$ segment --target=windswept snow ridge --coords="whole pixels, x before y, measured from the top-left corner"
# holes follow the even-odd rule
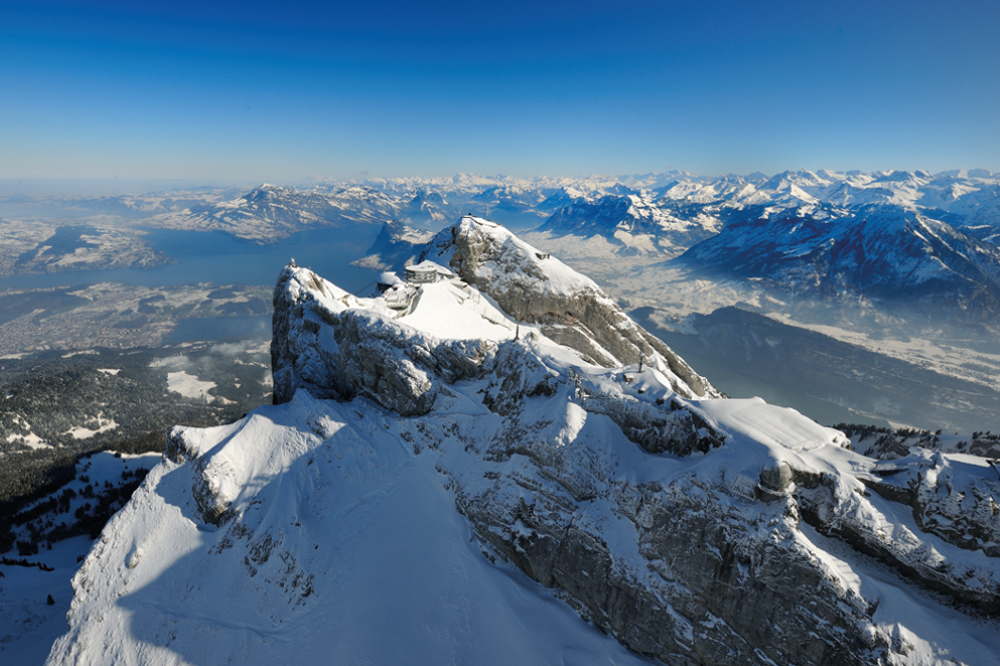
[[[285,267],[276,286],[272,355],[277,405],[260,408],[236,423],[210,429],[175,427],[162,462],[108,526],[76,577],[69,632],[54,645],[49,664],[295,663],[649,663],[637,653],[672,664],[990,664],[1000,657],[997,476],[976,456],[938,452],[880,461],[853,452],[844,434],[761,400],[723,400],[667,348],[643,347],[648,335],[617,310],[589,280],[481,218],[466,218],[436,238],[423,257],[438,263],[440,279],[401,287],[405,297],[356,298],[303,268]]]

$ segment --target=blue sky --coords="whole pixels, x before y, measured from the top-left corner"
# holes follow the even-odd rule
[[[522,175],[627,174],[676,168],[703,174],[799,169],[907,169],[1000,168],[1000,2],[968,2],[654,2],[427,2],[423,3],[239,2],[23,2],[4,0],[0,4],[0,178],[184,178],[250,180],[291,183],[310,177],[449,176],[459,172]]]

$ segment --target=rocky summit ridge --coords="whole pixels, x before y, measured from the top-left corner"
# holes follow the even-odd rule
[[[1000,656],[999,476],[986,460],[970,455],[920,451],[886,462],[856,453],[845,434],[763,401],[725,399],[666,346],[655,341],[586,278],[485,219],[467,217],[434,238],[423,253],[426,282],[395,285],[382,296],[359,299],[302,267],[285,267],[276,286],[272,358],[276,401],[225,427],[173,429],[163,461],[107,527],[75,578],[69,632],[55,644],[48,663],[274,663],[308,659],[346,663],[648,663],[648,657],[670,664],[989,664]]]

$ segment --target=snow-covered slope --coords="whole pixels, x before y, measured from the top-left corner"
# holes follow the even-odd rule
[[[762,401],[714,399],[707,383],[699,392],[655,349],[641,366],[600,341],[616,330],[634,346],[633,324],[591,304],[587,344],[561,344],[548,334],[562,326],[548,307],[517,309],[524,289],[547,305],[601,301],[588,280],[485,220],[466,218],[437,237],[425,256],[437,259],[444,279],[412,288],[410,302],[356,298],[305,269],[289,266],[281,273],[275,295],[274,394],[285,403],[259,409],[234,424],[213,428],[174,428],[164,460],[108,526],[76,577],[69,632],[54,645],[49,664],[288,663],[644,663],[632,650],[670,663],[783,664],[992,664],[1000,655],[996,503],[1000,485],[986,461],[962,454],[911,455],[887,465],[850,451],[844,434]],[[628,365],[594,363],[599,348]]]
[[[130,455],[104,451],[77,459],[75,477],[57,491],[29,503],[17,512],[4,515],[0,526],[13,547],[0,556],[0,663],[25,666],[43,663],[54,641],[66,631],[66,616],[73,594],[70,581],[90,547],[94,528],[98,530],[112,513],[126,503],[131,491],[149,470],[160,462],[160,455],[153,453]],[[22,548],[33,543],[37,548]]]
[[[415,432],[410,421],[384,417],[370,406],[318,401],[301,392],[291,404],[260,409],[239,423],[217,429],[175,431],[171,457],[152,472],[132,503],[112,521],[73,582],[77,591],[70,614],[71,632],[56,643],[49,664],[95,664],[464,663],[557,663],[562,658],[623,663],[644,663],[509,567],[496,567],[484,556],[466,521],[455,511],[453,497],[434,468],[434,456],[419,456],[403,438]],[[191,491],[210,478],[219,480],[220,497],[237,499],[230,509],[242,515],[219,526],[207,521]]]

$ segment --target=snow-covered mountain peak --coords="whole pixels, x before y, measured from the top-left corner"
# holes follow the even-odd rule
[[[525,242],[503,227],[485,219],[467,216],[455,225],[439,233],[422,256],[450,267],[462,280],[493,298],[503,310],[518,320],[536,324],[544,334],[556,342],[576,349],[586,361],[605,367],[614,367],[643,361],[666,375],[676,393],[688,396],[718,395],[716,390],[668,347],[633,322],[609,296],[592,281],[557,259]]]
[[[290,265],[282,271],[275,291],[272,354],[275,401],[289,402],[299,388],[306,388],[318,396],[340,398],[367,397],[386,408],[407,415],[427,414],[455,381],[480,377],[489,372],[494,358],[505,344],[521,337],[576,366],[619,367],[630,362],[645,364],[669,390],[683,396],[719,395],[713,387],[667,347],[636,325],[590,279],[525,243],[504,228],[486,220],[467,216],[433,240],[418,264],[407,267],[407,282],[393,284],[379,297],[359,298],[347,293],[307,269]]]
[[[496,289],[513,290],[524,290],[526,296],[537,294],[542,295],[572,294],[579,291],[599,292],[596,283],[554,258],[523,241],[503,226],[486,219],[472,216],[465,216],[454,226],[440,233],[431,243],[426,256],[446,265],[458,264],[458,272],[475,270],[475,281],[487,284]],[[468,253],[461,253],[460,248],[469,248]]]
[[[256,202],[271,197],[278,197],[289,194],[294,192],[294,190],[271,184],[263,183],[242,196],[237,201],[241,200],[249,202]]]
[[[810,189],[826,187],[834,183],[833,181],[823,178],[818,174],[808,170],[800,170],[798,171],[787,171],[777,174],[761,185],[760,189],[780,192],[789,190],[794,187],[805,192]]]
[[[173,429],[163,460],[106,528],[77,575],[68,633],[53,646],[49,664],[282,663],[340,661],[347,663],[647,663],[635,652],[663,660],[759,666],[776,663],[915,666],[951,662],[988,663],[1000,647],[995,618],[1000,610],[1000,535],[993,498],[1000,492],[992,467],[973,456],[913,453],[888,466],[850,449],[845,434],[759,400],[712,399],[710,386],[698,394],[669,357],[584,278],[487,219],[467,217],[435,237],[400,292],[362,299],[293,264],[282,270],[276,287],[272,363],[277,402],[223,427]],[[610,365],[594,362],[600,354],[624,360]]]

